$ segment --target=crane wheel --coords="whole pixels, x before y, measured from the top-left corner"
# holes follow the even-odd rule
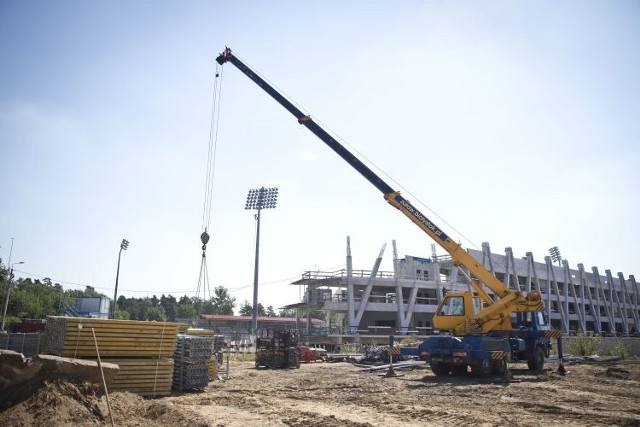
[[[444,376],[448,375],[451,370],[451,368],[450,364],[441,362],[434,362],[429,364],[433,373],[437,376]]]
[[[489,359],[483,359],[472,365],[471,366],[471,371],[474,376],[479,377],[484,377],[488,376],[492,373],[494,368],[493,361]]]
[[[504,375],[507,370],[507,364],[506,360],[502,359],[504,360],[495,360],[493,363],[493,373],[497,375]]]
[[[539,371],[543,369],[545,361],[545,352],[542,346],[537,345],[534,350],[532,354],[527,361],[527,364],[530,370],[535,371]]]

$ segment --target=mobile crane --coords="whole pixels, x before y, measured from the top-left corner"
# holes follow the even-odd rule
[[[445,334],[427,337],[415,350],[419,357],[429,363],[434,374],[438,376],[471,372],[478,376],[506,373],[508,361],[526,361],[531,370],[541,370],[551,349],[550,337],[558,338],[558,352],[562,362],[562,350],[560,333],[549,329],[542,312],[545,305],[537,289],[527,293],[506,286],[425,215],[338,142],[309,116],[301,111],[245,64],[227,47],[215,60],[221,65],[230,62],[288,111],[302,124],[334,151],[373,185],[382,192],[386,201],[401,212],[444,249],[449,253],[456,267],[463,267],[468,271],[469,283],[475,292],[450,292],[445,295],[433,317],[433,327]],[[485,287],[495,295],[495,299],[490,296]]]

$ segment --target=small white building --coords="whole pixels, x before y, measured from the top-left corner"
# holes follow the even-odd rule
[[[80,297],[76,299],[76,304],[74,309],[76,317],[86,317],[104,319],[109,319],[109,310],[111,299],[107,297]]]

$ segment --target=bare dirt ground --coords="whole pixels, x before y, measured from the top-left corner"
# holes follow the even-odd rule
[[[557,364],[548,364],[543,372],[532,374],[524,365],[512,364],[513,378],[509,383],[500,378],[486,379],[451,377],[435,377],[425,365],[411,370],[396,370],[397,377],[382,376],[386,371],[370,372],[348,363],[305,363],[298,369],[279,370],[255,369],[250,362],[231,362],[229,380],[211,382],[204,392],[182,393],[156,399],[147,399],[128,393],[110,393],[111,405],[117,426],[308,426],[445,426],[532,426],[543,425],[584,426],[640,426],[640,360],[566,365],[567,375],[561,376],[555,372]],[[0,426],[111,426],[105,398],[95,396],[95,387],[65,382],[49,382],[26,400],[0,413]]]

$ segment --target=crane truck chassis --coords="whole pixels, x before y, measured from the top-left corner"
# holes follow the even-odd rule
[[[551,338],[557,338],[560,367],[562,371],[562,344],[560,331],[550,330],[543,313],[544,305],[540,293],[534,289],[527,293],[507,287],[432,221],[336,140],[310,117],[301,111],[245,64],[228,47],[215,59],[220,66],[230,62],[296,118],[300,124],[307,128],[373,185],[382,192],[386,201],[401,212],[444,249],[449,253],[456,267],[465,269],[473,292],[448,292],[439,305],[433,317],[433,327],[442,334],[428,337],[416,348],[405,350],[405,354],[417,356],[429,363],[434,374],[438,376],[464,374],[470,372],[478,376],[505,373],[509,361],[525,361],[531,370],[541,370],[552,348]]]

